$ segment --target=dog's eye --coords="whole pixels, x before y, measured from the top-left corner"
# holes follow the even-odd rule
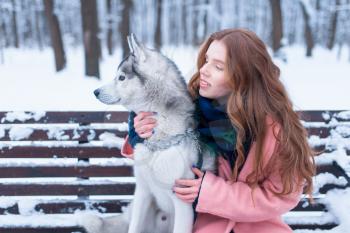
[[[118,79],[121,81],[125,80],[125,76],[124,75],[120,75]]]

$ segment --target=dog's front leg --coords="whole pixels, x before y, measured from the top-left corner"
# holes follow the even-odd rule
[[[143,228],[144,229],[146,228],[145,227],[147,223],[145,223],[146,214],[150,207],[152,199],[152,197],[148,189],[136,186],[133,203],[131,219],[129,227],[128,233],[141,233]]]
[[[178,198],[174,195],[172,195],[172,199],[174,204],[175,209],[174,224],[174,228],[173,233],[192,233],[193,221],[194,216],[193,213],[192,205],[184,202]]]

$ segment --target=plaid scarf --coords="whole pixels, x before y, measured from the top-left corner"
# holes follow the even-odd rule
[[[196,106],[195,118],[198,124],[197,129],[199,133],[200,145],[202,149],[210,151],[211,155],[215,156],[222,155],[225,159],[229,161],[231,166],[233,167],[235,160],[236,131],[229,118],[226,112],[226,105],[221,105],[215,100],[210,99],[203,97],[199,95],[195,102]]]
[[[220,105],[217,101],[203,97],[199,95],[199,97],[194,101],[196,108],[194,116],[198,125],[196,126],[199,133],[199,137],[200,145],[203,150],[209,150],[212,155],[215,156],[221,155],[227,160],[228,160],[232,168],[234,167],[236,155],[235,144],[236,146],[236,131],[230,121],[226,112],[226,105]],[[134,124],[133,120],[136,115],[134,112],[130,112],[128,121],[129,127],[129,142],[133,148],[137,143],[141,143],[145,140],[138,136],[134,128]],[[247,137],[248,140],[244,143],[245,155],[246,157],[251,142],[249,137]]]

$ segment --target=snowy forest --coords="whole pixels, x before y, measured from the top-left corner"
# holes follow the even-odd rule
[[[6,61],[6,50],[10,48],[42,50],[51,47],[53,51],[56,71],[65,70],[66,62],[66,52],[72,48],[84,48],[85,54],[85,75],[100,78],[99,63],[103,57],[112,55],[117,48],[122,50],[122,57],[128,52],[126,37],[130,32],[135,33],[140,39],[151,47],[160,49],[164,46],[192,45],[197,47],[210,33],[224,28],[239,27],[247,28],[256,32],[273,51],[274,56],[283,57],[283,48],[296,44],[305,46],[305,56],[312,56],[313,49],[316,45],[330,50],[336,49],[340,57],[344,47],[350,48],[350,0],[179,0],[66,0],[0,0],[0,65]]]

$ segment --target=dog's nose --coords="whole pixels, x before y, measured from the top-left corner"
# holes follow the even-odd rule
[[[97,97],[98,97],[100,93],[99,89],[97,89],[94,91],[94,95]]]

